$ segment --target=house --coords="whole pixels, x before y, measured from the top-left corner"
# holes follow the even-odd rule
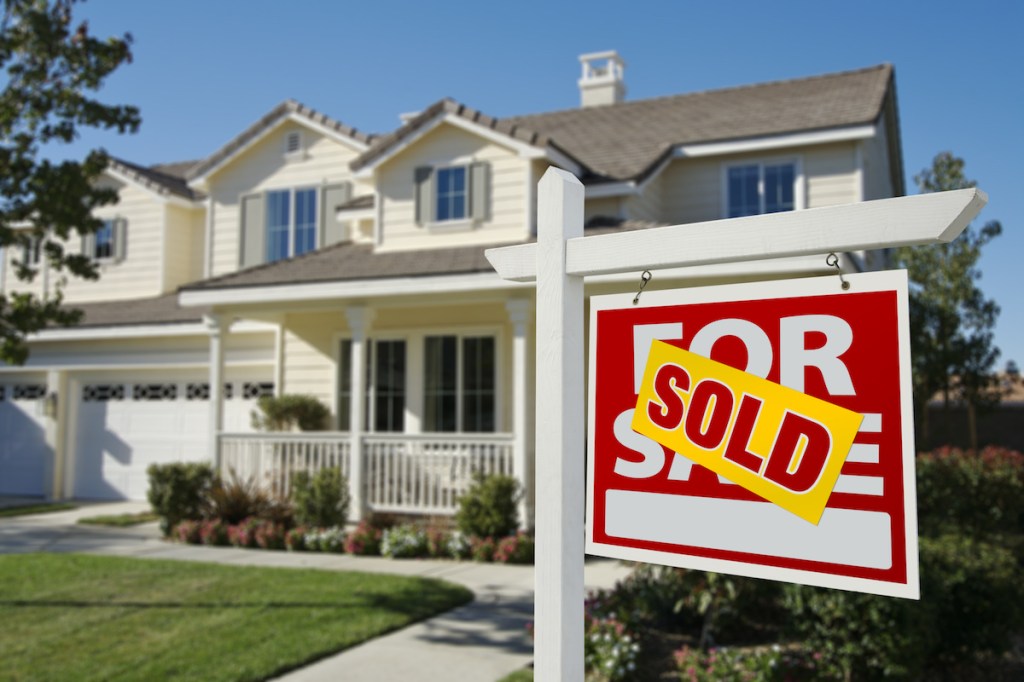
[[[79,245],[103,271],[99,282],[68,282],[65,299],[86,311],[80,327],[44,331],[32,338],[30,361],[23,367],[0,367],[0,493],[112,499],[145,497],[147,464],[180,460],[213,460],[223,469],[285,482],[293,469],[339,464],[352,482],[355,511],[448,513],[473,471],[504,471],[530,482],[532,467],[533,287],[499,280],[483,256],[485,248],[534,240],[538,180],[551,165],[568,170],[584,182],[587,231],[592,234],[902,196],[904,185],[893,67],[885,65],[813,77],[635,101],[625,99],[625,65],[614,51],[581,56],[580,108],[498,119],[447,98],[431,104],[385,135],[367,134],[291,100],[282,103],[206,158],[194,162],[143,167],[117,159],[105,174],[121,203],[103,210],[106,228]],[[333,431],[322,433],[252,433],[248,415],[259,395],[309,393],[331,406]],[[827,273],[823,256],[655,273],[654,287]],[[639,274],[588,279],[588,293],[629,290],[638,282]],[[844,254],[848,270],[881,267],[885,254]],[[0,287],[24,291],[7,264]],[[52,287],[44,261],[32,288]],[[34,258],[27,250],[5,258]]]

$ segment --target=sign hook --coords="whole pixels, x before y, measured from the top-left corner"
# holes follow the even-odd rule
[[[838,256],[833,252],[826,257],[826,264],[831,267],[835,267],[841,282],[841,287],[844,291],[850,289],[850,283],[844,279],[840,265]]]
[[[648,270],[644,270],[642,274],[638,292],[636,294],[633,300],[633,305],[637,305],[639,301],[640,296],[646,286],[652,278],[652,273]]]

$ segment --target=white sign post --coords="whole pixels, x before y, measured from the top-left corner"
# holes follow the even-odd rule
[[[500,277],[511,281],[537,281],[536,378],[536,538],[535,675],[538,682],[580,682],[584,679],[583,602],[585,462],[583,282],[585,276],[852,251],[951,241],[960,234],[986,203],[986,195],[975,188],[793,212],[770,214],[583,238],[583,185],[568,172],[550,167],[539,183],[538,243],[490,249],[486,255]]]

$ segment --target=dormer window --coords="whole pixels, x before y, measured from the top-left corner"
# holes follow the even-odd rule
[[[467,165],[462,165],[416,168],[414,174],[417,225],[426,226],[442,226],[461,225],[471,228],[487,219],[489,194],[489,168],[487,163],[472,163]]]
[[[289,160],[294,160],[304,158],[304,151],[303,140],[301,131],[295,130],[286,133],[284,140],[284,150],[285,158]]]

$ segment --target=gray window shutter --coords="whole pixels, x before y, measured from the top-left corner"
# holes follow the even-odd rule
[[[489,163],[472,163],[470,167],[470,197],[469,216],[474,220],[485,221],[488,216],[489,174]]]
[[[343,241],[348,237],[347,221],[338,221],[336,208],[350,200],[352,192],[352,183],[343,183],[338,185],[325,186],[321,191],[322,202],[320,245],[325,246]]]
[[[265,259],[265,203],[263,194],[243,196],[241,202],[241,234],[240,267],[245,268],[263,263]]]
[[[114,221],[113,230],[113,235],[114,243],[113,247],[114,253],[114,260],[118,262],[124,260],[126,256],[127,242],[127,222],[124,218],[119,218]]]
[[[433,209],[434,201],[434,176],[432,167],[419,167],[414,170],[416,223],[421,226],[434,221]]]
[[[82,235],[81,240],[81,254],[90,259],[94,259],[95,255],[95,235],[90,233]]]

